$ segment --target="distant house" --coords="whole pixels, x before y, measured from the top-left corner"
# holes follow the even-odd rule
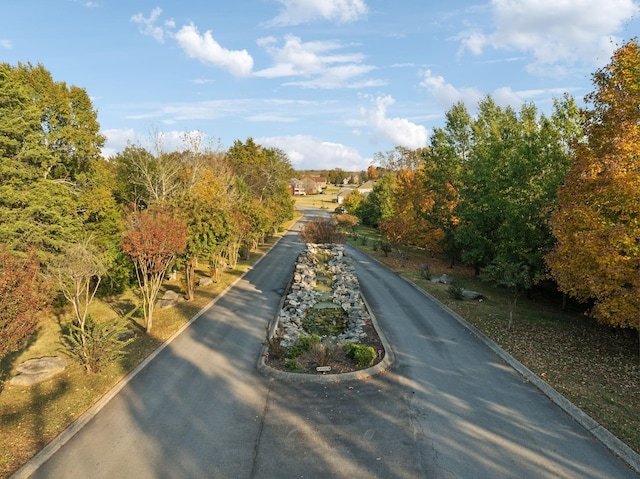
[[[344,186],[338,191],[336,198],[337,203],[340,205],[344,204],[343,203],[345,198],[355,189],[354,187]]]
[[[358,187],[348,186],[344,186],[338,191],[336,199],[339,205],[343,204],[345,198],[355,190],[356,190],[366,197],[373,189],[375,185],[375,181],[367,181]]]
[[[357,188],[365,197],[372,191],[375,185],[375,181],[371,180],[369,180],[361,185]]]
[[[321,193],[323,189],[327,186],[326,178],[318,176],[306,175],[300,179],[300,181],[306,194],[316,194]]]
[[[328,185],[328,183],[326,177],[319,176],[315,176],[313,177],[317,184],[321,189],[321,190],[326,188]]]
[[[304,195],[306,194],[304,188],[304,186],[301,180],[294,178],[289,181],[289,189],[291,194],[295,196],[300,195]]]
[[[343,179],[343,185],[344,185],[353,184],[351,185],[358,184],[360,181],[360,175],[358,174],[353,174],[348,176]]]

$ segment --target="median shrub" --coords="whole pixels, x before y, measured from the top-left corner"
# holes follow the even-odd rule
[[[344,243],[344,238],[336,225],[328,221],[321,219],[307,222],[302,228],[300,234],[303,240],[307,243],[321,244],[340,243]]]
[[[376,357],[376,352],[374,348],[370,346],[365,346],[360,344],[347,342],[343,346],[348,357],[352,358],[356,363],[357,367],[365,368],[371,366]]]

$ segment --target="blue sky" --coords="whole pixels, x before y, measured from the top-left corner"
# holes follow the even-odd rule
[[[549,112],[552,100],[567,92],[579,100],[592,89],[591,74],[608,62],[615,47],[640,34],[640,2],[632,0],[439,0],[241,0],[231,1],[93,0],[3,1],[0,25],[0,62],[44,64],[55,80],[85,88],[93,101],[106,142],[105,157],[118,152],[131,142],[150,148],[159,134],[163,150],[183,149],[185,134],[196,132],[207,146],[227,149],[235,141],[253,137],[261,145],[284,149],[296,169],[340,168],[350,171],[366,169],[376,152],[386,152],[397,146],[412,148],[427,146],[432,129],[443,125],[444,113],[459,100],[472,112],[480,99],[489,93],[502,106],[534,102],[542,112]]]

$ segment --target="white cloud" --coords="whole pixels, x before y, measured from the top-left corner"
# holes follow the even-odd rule
[[[278,113],[264,113],[262,114],[257,114],[249,116],[245,118],[248,121],[260,122],[277,123],[289,123],[296,122],[298,119],[294,117],[284,116]]]
[[[104,158],[112,157],[123,150],[129,145],[138,145],[154,153],[157,146],[166,152],[181,151],[185,149],[185,138],[189,137],[193,138],[200,137],[199,143],[203,143],[207,141],[207,135],[198,130],[186,131],[171,130],[169,131],[150,131],[143,135],[131,128],[129,129],[109,129],[101,132],[106,138],[105,145],[102,150],[102,154]]]
[[[100,132],[106,137],[105,145],[102,150],[103,157],[108,158],[114,156],[125,148],[129,143],[136,144],[143,139],[138,136],[133,129],[108,129]]]
[[[198,79],[191,80],[191,83],[198,85],[202,85],[209,84],[213,83],[213,80],[209,79],[197,78]]]
[[[436,76],[432,74],[431,70],[427,70],[424,75],[424,79],[419,85],[423,87],[432,95],[440,106],[447,108],[458,102],[462,102],[469,107],[474,106],[481,100],[484,94],[475,88],[457,88],[448,82],[441,76]]]
[[[158,42],[163,43],[166,38],[173,38],[188,57],[196,59],[203,63],[215,66],[226,70],[235,76],[243,77],[251,74],[253,67],[253,57],[245,50],[230,50],[223,47],[214,39],[210,30],[201,35],[196,26],[192,23],[183,26],[177,33],[172,32],[176,26],[174,20],[166,20],[161,27],[157,25],[163,10],[157,6],[147,19],[141,12],[131,17],[131,22],[138,23],[141,34],[153,37]]]
[[[11,49],[13,48],[13,44],[10,40],[4,39],[0,39],[0,47],[7,49]]]
[[[83,7],[88,8],[97,8],[101,6],[98,2],[90,0],[74,0],[75,3],[77,3]]]
[[[167,20],[161,26],[155,25],[162,13],[162,9],[156,6],[152,11],[148,19],[142,13],[138,13],[130,18],[131,21],[138,24],[139,31],[144,35],[150,36],[160,43],[164,43],[165,35],[170,35],[169,29],[175,27],[175,22],[172,20]]]
[[[303,42],[298,36],[286,35],[282,46],[277,45],[278,40],[273,37],[268,37],[257,40],[258,45],[264,47],[274,62],[273,66],[256,72],[255,76],[267,78],[294,77],[304,77],[309,79],[293,81],[284,84],[313,88],[358,88],[382,85],[382,81],[367,79],[355,80],[376,68],[363,63],[365,56],[360,53],[339,53],[345,46],[338,42],[328,41]]]
[[[361,156],[356,149],[340,144],[322,141],[309,135],[256,138],[256,142],[266,147],[276,147],[284,151],[288,156],[294,168],[302,170],[328,168],[326,169],[340,168],[346,171],[357,171],[366,170],[371,160]]]
[[[310,22],[317,20],[327,20],[340,24],[354,22],[366,16],[368,12],[368,8],[364,0],[277,0],[283,7],[280,13],[272,20],[267,24],[270,26],[282,26],[297,25]]]
[[[403,146],[407,148],[414,149],[423,147],[427,144],[428,133],[427,129],[423,126],[414,123],[405,118],[387,118],[387,108],[395,102],[391,95],[376,98],[375,103],[375,108],[362,112],[366,117],[368,126],[374,130],[374,139],[378,137],[382,137],[390,141],[396,146]]]
[[[499,49],[530,52],[535,60],[527,67],[531,73],[561,74],[565,73],[565,63],[569,65],[580,62],[595,64],[602,63],[609,59],[615,47],[615,34],[621,30],[625,22],[637,14],[639,5],[631,0],[528,0],[492,0],[491,5],[495,23],[495,31],[489,34],[476,31],[464,33],[463,46],[475,54],[481,54],[487,46]]]
[[[490,94],[495,103],[502,107],[510,106],[517,109],[524,103],[542,99],[549,102],[552,97],[561,97],[564,93],[571,92],[575,87],[560,87],[545,89],[515,91],[509,86],[498,87],[491,92],[482,92],[476,88],[466,87],[457,88],[442,77],[433,75],[429,69],[424,74],[424,78],[421,84],[435,100],[439,106],[447,110],[456,103],[461,102],[472,112],[476,110],[478,103],[483,100],[486,94]]]
[[[204,63],[213,65],[229,71],[232,75],[241,77],[250,75],[253,68],[253,59],[246,50],[229,50],[221,46],[213,37],[210,31],[207,31],[201,36],[197,28],[192,23],[182,27],[175,35],[176,40],[180,46],[190,58],[195,58]]]
[[[491,96],[497,104],[504,107],[508,105],[516,108],[520,106],[524,103],[524,99],[519,92],[515,92],[509,87],[500,87],[495,89]]]

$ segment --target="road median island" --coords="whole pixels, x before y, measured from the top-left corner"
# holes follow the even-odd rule
[[[258,369],[266,375],[303,381],[333,382],[354,379],[363,379],[388,370],[394,362],[394,355],[371,310],[360,290],[350,257],[344,255],[344,245],[307,245],[307,249],[299,257],[288,286],[282,296],[278,311],[269,325],[263,349],[258,361]]]

